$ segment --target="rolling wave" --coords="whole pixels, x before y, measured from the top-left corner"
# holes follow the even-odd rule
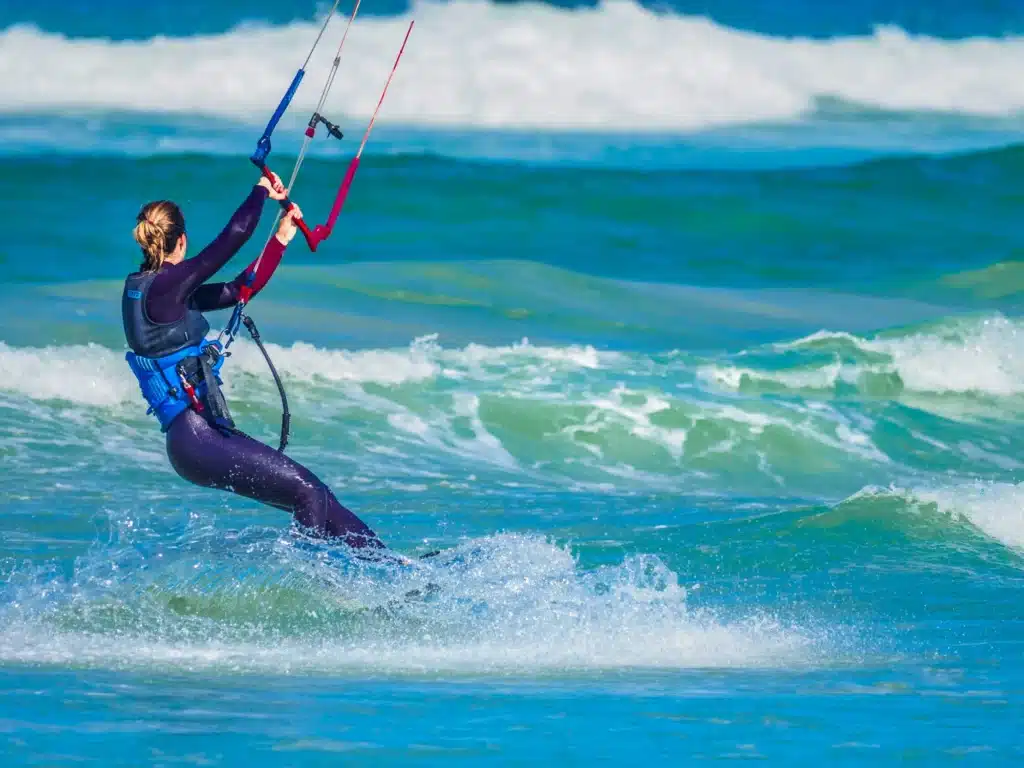
[[[950,113],[991,118],[1014,116],[1024,107],[1024,83],[1015,75],[1024,40],[1014,37],[950,41],[910,35],[897,28],[880,28],[869,36],[817,40],[772,37],[729,29],[704,18],[660,14],[627,2],[606,2],[593,9],[565,10],[537,4],[496,5],[474,1],[448,4],[419,3],[405,17],[365,18],[356,23],[333,100],[349,118],[363,120],[371,112],[410,15],[418,20],[405,62],[389,94],[382,120],[393,124],[527,129],[558,128],[682,131],[769,121],[796,121],[813,113],[825,101],[884,111]],[[0,108],[6,112],[128,111],[212,116],[259,124],[268,117],[315,33],[315,25],[296,21],[282,26],[243,25],[224,34],[131,41],[68,38],[25,25],[0,32]],[[319,87],[311,82],[300,91],[293,114],[299,115],[312,105]],[[310,65],[311,81],[326,70],[332,47],[324,44]]]
[[[1010,427],[1024,418],[1018,355],[1019,322],[993,315],[889,332],[867,339],[844,333],[824,333],[716,358],[671,351],[657,354],[601,350],[593,347],[533,345],[442,347],[433,336],[419,339],[405,349],[331,350],[302,342],[269,348],[289,388],[299,442],[330,445],[351,473],[426,488],[449,481],[468,465],[541,487],[700,489],[730,488],[761,493],[851,493],[862,485],[963,475],[997,481],[1023,468],[1024,446]],[[0,421],[18,425],[18,435],[3,443],[12,469],[35,466],[53,420],[65,422],[65,437],[86,447],[98,438],[108,453],[163,460],[144,436],[151,432],[141,399],[119,353],[100,346],[12,347],[0,342],[0,366],[17,374],[0,381]],[[269,441],[277,425],[278,398],[255,347],[240,340],[230,360],[225,389],[243,426]],[[82,452],[83,462],[104,460]]]

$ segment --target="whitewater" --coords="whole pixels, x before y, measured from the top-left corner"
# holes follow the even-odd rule
[[[742,124],[799,120],[834,102],[850,109],[958,114],[987,118],[1017,118],[1024,104],[1024,87],[1014,73],[1024,50],[1024,39],[1017,37],[941,40],[880,26],[872,35],[821,40],[773,37],[726,28],[705,18],[652,12],[629,2],[604,2],[592,9],[565,10],[532,3],[505,5],[461,1],[453,3],[416,3],[405,15],[357,19],[334,101],[347,119],[367,119],[409,19],[416,18],[418,32],[407,53],[409,71],[430,73],[426,80],[410,76],[396,78],[384,123],[403,125],[519,129],[541,128],[636,131],[683,131]],[[204,116],[254,123],[267,118],[299,64],[297,51],[305,50],[316,36],[317,23],[294,22],[274,27],[245,22],[225,34],[187,37],[155,37],[139,41],[70,38],[22,24],[0,32],[0,109],[6,112],[128,111]],[[315,54],[308,71],[325,72],[334,53],[324,45]],[[294,101],[298,112],[312,110],[319,90],[310,85]]]

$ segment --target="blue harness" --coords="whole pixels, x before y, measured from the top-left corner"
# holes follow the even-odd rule
[[[279,450],[283,451],[287,444],[290,422],[290,413],[282,382],[263,344],[255,322],[243,312],[251,295],[255,272],[254,268],[248,274],[227,327],[217,340],[205,338],[211,327],[200,311],[190,302],[181,319],[168,323],[153,322],[146,311],[145,298],[157,272],[140,272],[131,274],[126,279],[122,302],[122,316],[129,350],[124,357],[137,380],[143,396],[149,406],[147,413],[155,415],[165,433],[177,417],[190,408],[203,415],[208,423],[226,435],[238,434],[222,391],[220,373],[228,349],[240,327],[244,325],[266,361],[279,392],[282,404],[282,422]]]
[[[149,405],[148,414],[155,414],[160,423],[162,432],[166,432],[175,418],[190,407],[202,400],[207,395],[207,383],[200,378],[193,386],[180,365],[190,358],[201,358],[211,346],[216,349],[215,360],[211,367],[218,385],[222,385],[219,373],[225,358],[219,354],[223,347],[217,340],[205,340],[199,344],[160,358],[143,357],[132,352],[127,352],[125,358],[138,381],[143,396]]]

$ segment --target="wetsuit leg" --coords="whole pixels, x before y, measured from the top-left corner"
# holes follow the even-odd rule
[[[384,548],[383,544],[374,532],[352,512],[340,504],[328,487],[310,471],[284,454],[241,433],[227,436],[210,426],[203,417],[188,409],[173,421],[167,433],[167,453],[173,468],[185,480],[201,486],[226,490],[292,512],[297,521],[321,537],[341,539],[353,547]]]

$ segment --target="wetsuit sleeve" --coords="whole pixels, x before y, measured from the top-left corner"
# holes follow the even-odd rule
[[[256,268],[255,260],[231,282],[206,284],[197,289],[193,295],[194,306],[202,312],[231,307],[238,301],[240,288],[244,285],[250,271]],[[263,252],[253,285],[253,297],[266,286],[282,259],[286,246],[275,236],[269,242]]]
[[[269,194],[267,189],[261,186],[255,186],[247,198],[235,212],[226,226],[211,243],[196,256],[175,265],[170,265],[161,269],[148,291],[146,309],[151,319],[159,323],[173,322],[183,317],[189,297],[231,259],[250,238],[258,225],[264,204]]]

